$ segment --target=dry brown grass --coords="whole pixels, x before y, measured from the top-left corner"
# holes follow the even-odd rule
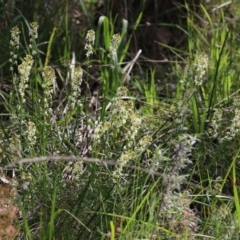
[[[14,239],[17,233],[17,229],[14,225],[14,223],[17,219],[18,208],[14,201],[14,199],[16,195],[16,186],[13,185],[11,179],[8,178],[2,175],[0,179],[0,231],[0,240],[4,240],[6,239],[10,240]]]

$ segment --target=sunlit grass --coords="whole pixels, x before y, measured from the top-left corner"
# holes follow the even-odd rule
[[[5,108],[0,114],[2,120],[0,146],[1,178],[15,190],[17,186],[18,192],[10,209],[18,205],[18,217],[7,212],[9,224],[18,239],[198,239],[238,239],[239,225],[239,140],[240,126],[238,66],[239,50],[237,26],[228,20],[228,10],[221,6],[212,8],[201,4],[198,12],[193,12],[186,4],[187,16],[187,29],[175,26],[187,34],[187,49],[177,49],[162,43],[163,48],[173,54],[172,74],[174,81],[170,90],[159,85],[155,67],[148,70],[141,67],[141,50],[131,53],[131,42],[143,16],[143,12],[139,12],[136,20],[131,27],[127,20],[123,18],[121,32],[115,28],[115,21],[110,14],[99,18],[93,31],[93,19],[89,11],[93,8],[93,2],[80,1],[79,5],[84,13],[88,24],[88,29],[80,34],[71,34],[69,18],[69,3],[65,0],[63,5],[57,4],[54,13],[65,12],[53,26],[46,13],[41,15],[40,22],[46,24],[48,31],[44,30],[44,25],[40,25],[37,33],[32,31],[37,23],[30,22],[19,12],[19,17],[22,21],[14,31],[17,36],[11,47],[11,63],[4,62],[2,66],[10,68],[11,88],[9,92],[1,90],[1,106]],[[99,90],[91,89],[93,79],[100,85]],[[16,182],[11,185],[6,175],[11,173]],[[81,48],[79,53],[72,46],[78,41]],[[111,9],[109,3],[105,2],[108,13]],[[3,232],[12,239],[9,232]],[[145,4],[142,0],[141,4],[142,10]],[[159,88],[164,97],[160,97]],[[4,218],[0,213],[0,221]]]

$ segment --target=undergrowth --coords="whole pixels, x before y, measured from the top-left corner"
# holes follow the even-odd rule
[[[122,20],[122,31],[118,33],[114,28],[114,20],[105,16],[99,18],[96,30],[91,29],[87,31],[83,46],[85,59],[81,65],[78,61],[79,54],[71,50],[71,36],[66,32],[64,48],[59,48],[57,54],[61,63],[52,64],[57,35],[56,27],[49,33],[47,46],[45,54],[41,49],[42,44],[38,42],[42,27],[36,22],[30,22],[21,15],[22,23],[13,27],[10,33],[9,72],[11,76],[11,84],[10,91],[0,90],[2,113],[1,111],[0,160],[1,165],[0,206],[0,239],[203,239],[239,239],[240,214],[239,199],[239,139],[240,129],[238,56],[239,52],[237,25],[227,22],[223,7],[209,9],[201,4],[199,13],[194,12],[185,5],[188,15],[187,19],[188,49],[186,60],[177,53],[172,69],[176,79],[171,94],[166,94],[164,98],[159,97],[154,67],[146,74],[136,74],[136,65],[141,55],[141,50],[137,51],[131,61],[124,63],[125,59],[129,57],[130,40],[134,35],[127,36],[128,20]],[[79,2],[83,8],[90,22],[90,16],[83,1]],[[140,13],[132,29],[137,29],[141,17]],[[91,79],[95,79],[98,87],[92,90]],[[216,19],[211,14],[211,9],[215,9]],[[65,26],[68,27],[68,17],[65,15]],[[170,51],[174,51],[170,46],[164,45]]]

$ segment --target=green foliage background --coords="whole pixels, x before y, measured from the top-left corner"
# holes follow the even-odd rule
[[[3,200],[0,204],[0,223],[7,222],[8,226],[0,224],[0,238],[19,239],[238,239],[240,222],[239,191],[239,138],[240,128],[239,93],[239,3],[219,1],[202,2],[180,1],[173,6],[167,1],[161,1],[161,7],[153,1],[125,1],[117,3],[113,1],[67,1],[0,1],[0,30],[1,73],[0,78],[0,167],[1,173],[0,193]],[[11,31],[16,25],[20,32],[19,50],[10,46]],[[86,45],[90,43],[86,36],[91,28],[95,31],[95,38],[92,53],[86,56]],[[35,39],[29,32],[32,22],[39,23],[38,35]],[[114,37],[120,37],[116,54],[111,52]],[[6,194],[6,186],[17,194]],[[10,57],[16,60],[16,65],[9,62]],[[12,200],[6,209],[6,199]],[[26,81],[22,86],[24,76]]]

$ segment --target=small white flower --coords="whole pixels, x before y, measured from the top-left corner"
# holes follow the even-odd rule
[[[95,40],[95,34],[94,30],[89,30],[87,33],[86,37],[87,43],[85,45],[85,50],[87,50],[86,56],[89,57],[93,54],[93,47]]]

